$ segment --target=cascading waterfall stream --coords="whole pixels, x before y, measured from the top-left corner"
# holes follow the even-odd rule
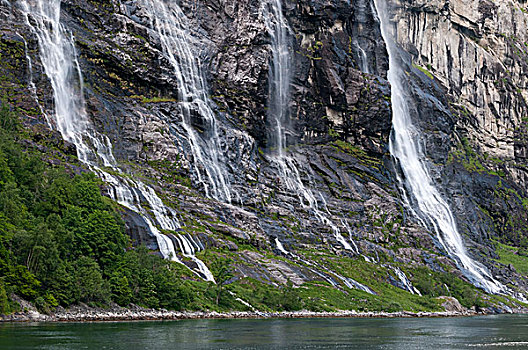
[[[272,162],[277,166],[281,178],[285,183],[288,190],[297,193],[303,207],[312,211],[318,220],[331,228],[337,241],[346,249],[358,253],[342,235],[339,228],[328,218],[329,212],[323,196],[319,193],[323,206],[321,210],[316,196],[302,181],[298,168],[292,158],[285,154],[284,149],[287,145],[287,138],[286,131],[289,126],[289,109],[291,74],[291,63],[289,49],[289,35],[290,29],[287,22],[282,13],[282,6],[280,0],[268,0],[263,2],[261,11],[264,17],[266,26],[271,37],[272,59],[270,63],[269,80],[269,106],[268,117],[271,122],[272,133],[269,138],[270,146],[274,153],[271,157]]]
[[[367,1],[371,0],[356,0],[354,12],[355,16],[355,21],[360,24],[360,28],[363,29],[363,25],[366,24],[367,5]],[[354,43],[358,51],[359,61],[359,66],[361,71],[365,73],[370,74],[371,72],[369,66],[368,57],[364,47],[363,48],[358,38],[354,38]]]
[[[413,125],[410,116],[408,102],[411,93],[405,89],[403,84],[404,72],[397,59],[398,51],[396,44],[390,31],[390,23],[386,0],[374,0],[377,13],[380,20],[381,31],[389,54],[389,64],[388,79],[391,85],[391,96],[393,115],[393,130],[390,141],[390,152],[400,165],[405,180],[401,182],[408,195],[414,199],[420,213],[421,219],[434,228],[439,241],[448,254],[455,260],[458,266],[472,283],[490,293],[502,293],[507,292],[507,288],[493,278],[487,269],[482,265],[469,257],[449,206],[436,188],[428,172],[417,135],[419,134]]]
[[[275,244],[280,253],[304,264],[304,267],[313,273],[319,276],[332,285],[332,286],[337,287],[338,283],[331,277],[334,276],[341,280],[345,286],[352,289],[356,289],[361,290],[370,294],[375,295],[376,293],[366,286],[349,277],[345,277],[335,272],[324,266],[318,264],[314,261],[310,262],[286,250],[283,245],[278,238],[275,238]],[[326,274],[321,272],[311,266],[314,266],[326,272]]]
[[[282,14],[282,6],[280,0],[271,0],[263,3],[263,11],[265,18],[266,26],[271,36],[272,46],[272,57],[269,74],[269,92],[268,115],[272,118],[271,128],[274,129],[269,138],[270,147],[275,150],[279,158],[284,158],[284,148],[287,144],[286,135],[286,130],[289,125],[289,104],[290,98],[291,68],[291,63],[289,49],[289,26]]]
[[[403,286],[405,290],[406,290],[412,294],[416,294],[420,296],[422,296],[422,295],[419,290],[414,287],[411,282],[405,274],[405,273],[398,268],[392,268],[395,273]]]
[[[408,278],[406,274],[400,269],[389,264],[382,264],[381,266],[392,270],[395,274],[399,282],[399,288],[400,288],[407,291],[412,294],[416,294],[417,295],[422,296],[421,292],[416,288],[414,287],[412,283]]]
[[[224,158],[218,143],[219,139],[215,115],[211,107],[207,92],[207,87],[197,57],[190,44],[191,39],[188,30],[190,24],[178,4],[174,2],[166,3],[162,0],[142,0],[141,3],[147,12],[150,19],[150,27],[157,33],[165,56],[173,68],[178,87],[179,106],[181,109],[182,121],[181,125],[185,131],[191,152],[194,173],[200,185],[204,188],[206,196],[225,202],[230,202],[232,198],[231,188],[224,165]],[[205,132],[203,137],[197,134],[191,124],[191,116],[197,113],[203,120]]]
[[[164,205],[153,189],[138,181],[134,181],[121,176],[113,175],[101,169],[101,167],[108,167],[119,173],[121,172],[112,153],[112,146],[109,138],[97,132],[93,127],[85,111],[83,96],[83,81],[80,67],[78,61],[73,38],[60,22],[60,0],[42,0],[32,1],[20,0],[19,4],[26,17],[27,23],[37,37],[40,49],[40,57],[46,74],[50,80],[54,95],[54,105],[55,109],[53,117],[49,117],[50,126],[56,128],[65,140],[75,144],[79,160],[85,164],[112,187],[111,197],[125,207],[140,214],[143,218],[157,241],[160,251],[164,258],[179,262],[172,240],[155,226],[148,211],[141,206],[142,199],[147,202],[156,221],[163,230],[175,230],[180,227],[174,211]],[[204,265],[197,263],[200,273],[208,280],[214,281],[210,272]]]

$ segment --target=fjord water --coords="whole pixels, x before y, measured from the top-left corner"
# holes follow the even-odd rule
[[[183,235],[166,235],[161,233],[159,229],[174,231],[180,227],[176,214],[170,207],[165,206],[154,190],[140,181],[124,176],[113,154],[110,139],[105,135],[98,132],[93,126],[85,109],[82,74],[72,34],[60,22],[61,0],[38,0],[34,1],[20,0],[19,5],[25,14],[28,26],[34,31],[38,40],[40,52],[40,59],[53,88],[54,102],[53,116],[47,118],[51,128],[58,130],[66,141],[73,143],[76,147],[79,160],[95,173],[111,187],[110,196],[123,206],[141,215],[152,235],[156,238],[160,251],[165,258],[180,262],[176,255],[176,248],[178,244],[183,254],[196,262],[198,271],[193,271],[208,281],[214,281],[213,276],[205,264],[194,257],[194,252],[201,249],[201,244],[192,243],[193,239]],[[106,168],[112,169],[111,174]],[[147,202],[147,207],[141,204]],[[150,208],[149,212],[145,207]]]
[[[467,252],[450,207],[436,188],[424,162],[425,156],[422,151],[419,138],[419,132],[415,128],[410,116],[408,101],[412,98],[410,92],[405,89],[403,82],[405,74],[399,63],[398,51],[391,32],[389,16],[386,0],[374,0],[380,22],[382,35],[385,41],[389,57],[389,64],[388,79],[391,85],[391,99],[393,114],[393,129],[390,142],[390,153],[398,162],[404,175],[402,190],[408,194],[411,199],[413,209],[427,225],[434,229],[438,239],[445,250],[456,262],[458,266],[472,283],[490,293],[502,293],[507,292],[506,287],[494,279],[485,267],[470,257]]]
[[[403,349],[407,350],[422,349],[524,349],[528,346],[528,315],[505,315],[464,318],[386,319],[289,319],[263,320],[193,320],[162,322],[36,324],[30,325],[10,324],[0,325],[0,348],[14,350],[30,349],[51,350],[102,349],[117,350],[154,349],[158,350],[189,349],[351,349]]]

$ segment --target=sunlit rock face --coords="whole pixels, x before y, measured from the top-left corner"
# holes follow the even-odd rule
[[[482,245],[490,235],[522,237],[526,231],[526,212],[521,200],[526,196],[527,173],[526,162],[527,91],[526,87],[527,37],[528,17],[525,1],[395,1],[392,8],[393,33],[403,51],[408,71],[421,78],[410,81],[418,100],[413,119],[425,133],[422,137],[425,152],[430,160],[429,167],[443,190],[449,197],[460,227],[478,245]],[[517,193],[510,197],[506,192]],[[512,209],[508,214],[507,206]]]
[[[521,184],[526,184],[526,173],[521,165],[526,164],[526,123],[527,107],[526,100],[528,96],[527,87],[526,65],[528,33],[528,18],[525,1],[398,1],[393,20],[397,22],[396,36],[403,49],[410,54],[414,63],[430,71],[446,90],[453,108],[458,111],[456,126],[460,134],[467,137],[481,152],[508,162],[507,167],[513,178]]]

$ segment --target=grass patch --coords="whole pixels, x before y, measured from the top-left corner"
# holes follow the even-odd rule
[[[317,286],[310,284],[310,288],[303,293],[303,300],[311,301],[313,309],[321,306],[339,310],[380,311],[439,311],[443,309],[435,299],[436,295],[429,295],[423,296],[415,295],[394,286],[388,282],[388,276],[394,273],[388,268],[380,265],[367,262],[362,258],[351,258],[322,253],[314,253],[306,252],[306,256],[335,272],[345,277],[351,278],[375,291],[378,295],[372,295],[362,291],[341,286],[343,291],[333,288]],[[339,278],[335,278],[336,282],[340,282]],[[323,309],[319,311],[327,311]]]
[[[152,103],[171,102],[175,102],[178,100],[177,99],[170,97],[149,97],[137,95],[133,95],[129,97],[138,100],[139,100],[143,103]]]
[[[498,262],[508,265],[510,264],[520,273],[524,275],[528,275],[528,251],[524,250],[511,246],[502,243],[496,242],[496,252],[500,258]]]
[[[414,63],[413,62],[412,66],[417,69],[419,70],[431,79],[433,80],[434,78],[433,74],[429,72],[426,68],[420,66]]]

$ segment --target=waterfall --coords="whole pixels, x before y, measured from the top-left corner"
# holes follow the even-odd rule
[[[332,275],[336,277],[342,281],[345,286],[351,289],[356,289],[361,290],[370,294],[375,295],[376,293],[366,286],[362,284],[351,278],[342,276],[333,271],[326,267],[318,264],[314,261],[311,262],[301,258],[301,257],[290,252],[286,251],[282,243],[278,238],[275,238],[275,243],[276,247],[283,255],[303,263],[305,268],[324,279],[325,281],[329,282],[332,286],[337,287],[338,283],[331,277]],[[311,267],[312,265],[322,270],[327,272],[327,274],[321,272]]]
[[[268,114],[272,121],[270,127],[274,129],[269,138],[270,147],[275,150],[280,158],[284,156],[283,149],[287,146],[286,129],[289,125],[289,108],[290,94],[291,72],[291,63],[289,49],[289,35],[290,29],[287,22],[282,13],[282,6],[280,0],[269,0],[268,4],[264,3],[263,11],[265,18],[265,23],[271,37],[272,51],[272,56],[269,73],[270,77],[268,91],[269,100],[268,107],[269,109]]]
[[[280,0],[267,0],[262,3],[261,11],[269,34],[271,38],[271,50],[272,54],[269,73],[269,83],[268,118],[272,131],[269,139],[270,147],[273,152],[270,158],[279,171],[280,177],[289,191],[296,193],[303,207],[313,212],[318,221],[331,228],[337,241],[347,250],[354,251],[351,245],[342,235],[339,228],[328,217],[329,213],[323,194],[317,193],[323,205],[321,207],[313,191],[302,182],[300,173],[294,159],[286,154],[284,150],[288,145],[286,131],[289,127],[290,117],[289,109],[291,74],[292,68],[289,49],[289,35],[291,31],[282,13],[282,6]]]
[[[165,56],[173,69],[178,87],[179,106],[182,117],[181,125],[185,132],[191,153],[193,167],[193,171],[199,183],[204,189],[206,196],[222,201],[230,202],[232,198],[230,186],[224,165],[225,161],[218,142],[219,138],[215,115],[210,105],[210,101],[207,94],[207,85],[202,74],[196,53],[191,46],[190,42],[191,38],[188,29],[191,25],[177,3],[175,2],[166,3],[162,0],[142,0],[141,2],[148,15],[150,26],[158,36]],[[191,124],[191,117],[196,114],[203,118],[204,130],[203,136],[198,135]]]
[[[412,285],[412,283],[408,278],[406,274],[397,267],[394,267],[388,264],[382,264],[383,267],[390,269],[394,272],[399,281],[399,283],[398,287],[407,291],[412,294],[416,294],[417,295],[422,296],[421,292],[416,288]]]
[[[278,238],[275,238],[275,243],[276,247],[280,253],[281,252],[283,255],[287,256],[288,254],[288,253],[285,249],[282,243]]]
[[[408,278],[403,271],[396,267],[397,268],[393,268],[393,270],[404,287],[404,288],[412,294],[416,294],[420,296],[422,296],[422,295],[419,290],[416,289]]]
[[[189,258],[197,265],[200,272],[205,278],[206,282],[207,281],[215,282],[214,277],[210,271],[204,263],[195,256],[195,252],[198,251],[203,250],[203,246],[194,241],[194,240],[191,236],[183,235],[170,235],[170,238],[174,239],[180,247],[181,251],[182,251],[184,256]]]
[[[362,72],[369,74],[372,73],[369,66],[368,57],[365,49],[362,45],[359,39],[359,32],[363,31],[363,27],[367,22],[367,5],[366,1],[371,1],[369,0],[356,0],[354,6],[354,21],[358,27],[358,31],[355,36],[353,40],[354,44],[357,49],[358,56],[359,60],[359,67]]]
[[[421,149],[419,137],[419,131],[414,128],[410,117],[408,100],[412,98],[409,91],[405,89],[402,81],[405,77],[405,73],[398,60],[398,49],[390,31],[390,23],[386,0],[374,0],[380,22],[381,30],[389,55],[389,64],[388,79],[391,85],[391,96],[393,115],[393,129],[390,141],[390,152],[400,165],[405,181],[400,180],[404,193],[408,193],[409,197],[413,198],[421,218],[424,222],[433,228],[440,243],[445,250],[455,261],[466,277],[475,285],[490,293],[500,293],[508,290],[501,283],[495,280],[484,266],[470,258],[466,250],[450,208],[435,186],[424,162],[425,157]]]
[[[160,251],[164,258],[181,262],[177,257],[173,243],[169,237],[161,233],[151,220],[152,215],[161,229],[166,230],[175,230],[180,227],[176,214],[172,209],[164,205],[153,189],[137,180],[131,180],[124,176],[110,174],[101,167],[111,168],[114,173],[122,174],[112,152],[112,146],[109,138],[95,130],[85,110],[83,87],[83,80],[73,37],[60,22],[60,0],[40,0],[32,1],[20,0],[19,4],[26,18],[26,23],[36,35],[40,50],[40,58],[46,74],[50,81],[54,95],[54,116],[48,116],[50,126],[56,128],[65,140],[75,144],[77,151],[78,159],[94,172],[112,188],[110,196],[121,205],[141,215],[158,244]],[[150,213],[140,204],[147,201]],[[209,279],[207,272],[203,276]],[[203,268],[199,267],[201,273]]]

